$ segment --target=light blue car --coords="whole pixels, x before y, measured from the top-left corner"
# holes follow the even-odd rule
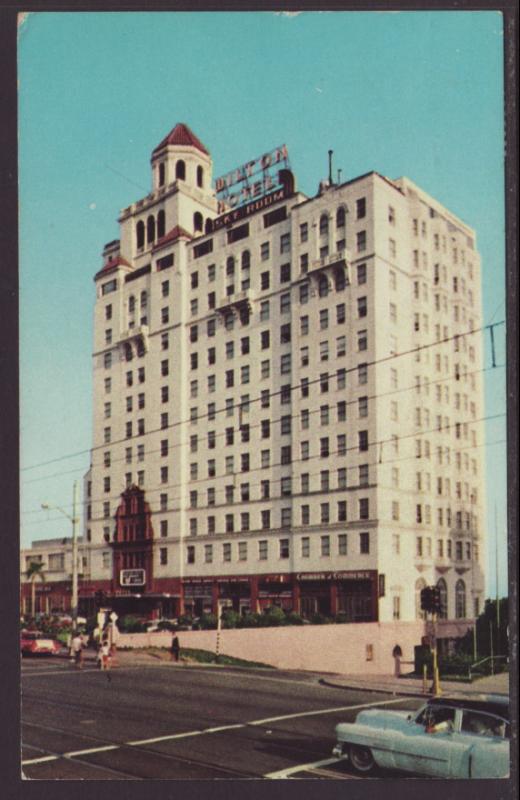
[[[358,714],[355,723],[342,723],[336,726],[337,743],[332,753],[338,757],[346,756],[357,771],[367,773],[377,767],[395,769],[416,775],[441,778],[508,778],[510,769],[510,730],[508,697],[481,695],[475,698],[433,698],[415,714],[404,711],[377,709],[364,710]]]

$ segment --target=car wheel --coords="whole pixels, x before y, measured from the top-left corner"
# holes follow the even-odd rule
[[[375,764],[372,754],[369,748],[353,745],[351,745],[349,749],[349,758],[352,765],[358,772],[367,773],[371,771]]]

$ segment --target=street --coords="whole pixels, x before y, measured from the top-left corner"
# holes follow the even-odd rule
[[[331,757],[336,723],[353,720],[361,708],[387,705],[391,708],[417,709],[422,701],[365,691],[340,690],[320,685],[318,675],[264,670],[158,664],[122,665],[111,674],[111,681],[89,661],[81,671],[75,669],[67,659],[28,660],[22,662],[22,770],[28,779],[86,779],[95,780],[186,779],[305,778],[346,780],[359,778],[346,761]],[[398,777],[396,773],[379,773],[380,778]]]

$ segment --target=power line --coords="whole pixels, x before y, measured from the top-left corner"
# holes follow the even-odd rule
[[[502,320],[498,322],[448,337],[401,352],[363,363],[366,368],[390,361],[408,355],[414,355],[423,350],[442,345],[451,341],[462,339],[488,329],[502,325],[506,321]],[[143,434],[137,434],[131,437],[126,437],[106,443],[87,449],[36,464],[21,468],[21,472],[27,471],[82,455],[100,450],[106,449],[107,444],[113,445],[152,434],[164,430],[184,425],[190,424],[191,419],[175,421],[163,429],[161,428],[154,429]],[[359,371],[357,366],[343,369],[345,376],[351,373]],[[321,376],[307,381],[307,387],[320,382]],[[301,383],[289,387],[289,391],[300,389],[302,385]],[[282,393],[282,389],[270,393],[271,399]],[[208,417],[208,412],[196,416],[198,421]],[[248,401],[251,403],[261,402],[261,395]],[[228,410],[224,407],[215,410],[215,414],[224,413]],[[329,380],[337,376],[337,372],[328,373]],[[237,401],[230,408],[240,407],[241,402]],[[238,387],[227,387],[235,389]]]
[[[261,466],[250,469],[245,472],[236,470],[213,475],[204,478],[190,479],[189,486],[223,478],[227,478],[234,481],[237,476],[245,477],[266,468]],[[300,463],[304,463],[323,458],[320,453],[306,458],[292,458],[288,465],[281,462],[269,463],[269,469]],[[418,457],[414,455],[396,459],[386,459],[382,462],[379,460],[369,463],[369,467],[384,464],[391,464],[397,461],[413,459],[422,460],[430,457],[424,456]],[[147,490],[149,494],[165,493],[167,490],[181,488],[183,483],[162,484],[156,489]],[[397,438],[399,442],[403,440],[438,432],[436,428],[418,431]],[[359,444],[357,446],[336,451],[329,450],[327,457],[338,455],[345,455],[349,452],[359,452]],[[384,444],[393,444],[395,440],[391,438],[370,443],[369,447],[377,448]],[[505,413],[480,418],[474,421],[476,423],[504,417]],[[107,497],[99,498],[99,503],[120,499],[121,492]],[[487,442],[480,445],[469,445],[465,448],[460,448],[461,452],[467,449],[476,449],[487,446]],[[184,509],[171,507],[167,509],[158,509],[164,513]],[[92,501],[88,499],[82,501],[81,505],[86,506]],[[180,495],[169,499],[174,501],[182,499]],[[353,465],[345,469],[358,469],[359,465]],[[251,484],[255,487],[260,486],[262,482]],[[105,519],[104,517],[96,517],[93,521]],[[281,498],[265,498],[272,500]],[[320,473],[312,473],[316,476]],[[281,480],[272,483],[281,482]]]

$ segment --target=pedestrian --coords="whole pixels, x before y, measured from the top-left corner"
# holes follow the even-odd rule
[[[71,644],[72,653],[76,667],[81,670],[83,666],[83,649],[84,645],[82,635],[77,631],[72,639]]]
[[[110,646],[109,645],[108,640],[104,639],[102,643],[100,648],[101,658],[101,669],[107,673],[107,679],[109,683],[111,680],[110,670],[111,662]]]
[[[179,661],[180,647],[178,636],[174,635],[172,640],[171,649],[171,660],[177,662]]]

